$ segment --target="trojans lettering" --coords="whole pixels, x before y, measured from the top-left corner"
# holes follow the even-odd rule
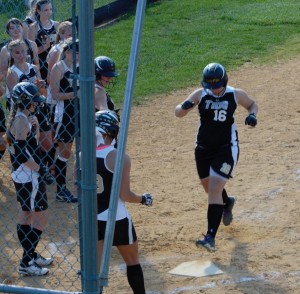
[[[208,109],[217,110],[221,109],[226,110],[228,109],[228,101],[215,102],[215,101],[210,100],[206,100],[205,103],[205,108]]]

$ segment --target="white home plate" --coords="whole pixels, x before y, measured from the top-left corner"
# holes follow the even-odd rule
[[[167,273],[177,275],[190,276],[195,277],[199,277],[215,275],[221,274],[224,272],[221,270],[211,262],[209,261],[204,261],[196,260],[194,261],[186,262],[182,263]]]

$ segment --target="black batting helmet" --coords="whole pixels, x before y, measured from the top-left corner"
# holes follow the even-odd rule
[[[104,111],[100,111],[96,112],[95,116],[96,122],[96,131],[97,131],[103,134],[107,134],[110,137],[114,139],[118,137],[117,136],[119,131],[119,121],[117,116],[115,112],[107,110],[102,110]]]
[[[40,95],[39,91],[36,85],[33,84],[28,82],[21,82],[14,86],[14,87],[12,91],[12,99],[14,103],[18,106],[27,110],[32,102],[43,103],[47,100],[46,99],[43,95]]]
[[[217,63],[210,63],[204,68],[203,73],[201,84],[202,84],[203,88],[208,89],[216,89],[222,87],[226,87],[228,81],[228,77],[225,69],[221,64]]]
[[[112,77],[116,77],[119,75],[117,71],[116,70],[115,63],[111,58],[104,56],[100,56],[96,58],[95,59],[95,71],[96,77],[98,80],[101,76]]]

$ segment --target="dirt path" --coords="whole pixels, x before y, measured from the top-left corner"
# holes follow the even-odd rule
[[[139,239],[141,261],[144,271],[147,293],[167,294],[176,293],[294,293],[299,293],[300,281],[300,236],[299,213],[300,179],[300,116],[299,85],[300,58],[270,66],[256,67],[251,65],[245,66],[238,71],[229,73],[229,84],[246,90],[259,104],[258,125],[256,129],[250,129],[243,124],[247,112],[239,107],[236,118],[239,132],[241,154],[234,178],[228,185],[228,192],[237,197],[237,203],[234,209],[234,221],[230,227],[221,226],[216,240],[218,250],[211,254],[195,247],[194,241],[206,232],[206,215],[207,199],[199,184],[195,167],[193,151],[198,119],[196,111],[184,118],[179,119],[174,116],[174,107],[194,89],[188,89],[156,98],[154,101],[132,109],[129,135],[127,143],[127,151],[132,157],[132,188],[139,193],[149,191],[156,197],[153,208],[148,208],[137,205],[128,205],[134,221]],[[61,286],[66,290],[80,290],[80,279],[74,274],[78,264],[79,253],[75,243],[76,237],[76,206],[67,206],[52,201],[52,209],[56,209],[56,214],[51,214],[51,227],[46,238],[56,246],[60,238],[55,231],[62,223],[70,225],[74,239],[66,240],[64,254],[60,255],[49,276],[32,285],[30,280],[20,280],[13,274],[14,282],[36,287],[41,283],[47,283],[47,288],[55,288]],[[180,263],[193,260],[213,261],[225,274],[210,277],[198,278],[175,276],[167,273]],[[125,267],[117,252],[113,249],[112,256],[109,284],[104,293],[119,294],[131,293],[125,274]],[[14,195],[10,199],[7,195],[1,203],[9,211],[11,216],[15,214]],[[76,257],[73,263],[65,264],[69,254]],[[8,251],[6,247],[1,256],[1,261]],[[69,279],[65,284],[60,285],[64,277]],[[18,249],[18,244],[14,240],[11,245]],[[73,269],[68,273],[63,273],[67,269]],[[5,218],[6,225],[11,220]],[[4,264],[8,269],[12,264]],[[2,271],[2,280],[6,277]],[[15,258],[16,265],[19,257]],[[62,267],[59,262],[65,263]]]

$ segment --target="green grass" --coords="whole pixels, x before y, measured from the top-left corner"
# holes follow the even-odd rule
[[[229,72],[246,63],[260,64],[265,63],[270,63],[295,56],[300,53],[300,0],[221,0],[217,1],[205,0],[162,0],[147,5],[144,21],[134,93],[134,103],[140,103],[146,99],[150,99],[154,95],[165,93],[199,84],[203,67],[208,63],[214,61],[222,63]],[[114,59],[120,74],[117,85],[109,91],[117,104],[122,104],[125,88],[134,22],[135,10],[111,24],[95,30],[95,55],[106,55]],[[54,12],[57,20],[71,17],[71,0],[53,0],[55,4]],[[114,0],[94,0],[94,6],[98,7]],[[2,24],[5,16],[7,21],[8,15],[0,14],[0,20]],[[16,11],[11,9],[10,14]]]
[[[272,62],[280,59],[293,57],[300,52],[300,42],[299,38],[300,26],[300,2],[288,0],[253,1],[225,0],[221,1],[175,0],[164,0],[147,6],[144,22],[134,94],[134,102],[139,103],[145,99],[151,99],[152,95],[165,93],[199,84],[203,67],[208,63],[215,61],[224,64],[229,72],[248,62],[256,64]],[[134,18],[134,13],[127,15],[108,27],[98,29],[95,33],[95,55],[108,55],[114,59],[120,72],[119,82],[110,92],[116,102],[121,103],[124,94],[131,43]]]

